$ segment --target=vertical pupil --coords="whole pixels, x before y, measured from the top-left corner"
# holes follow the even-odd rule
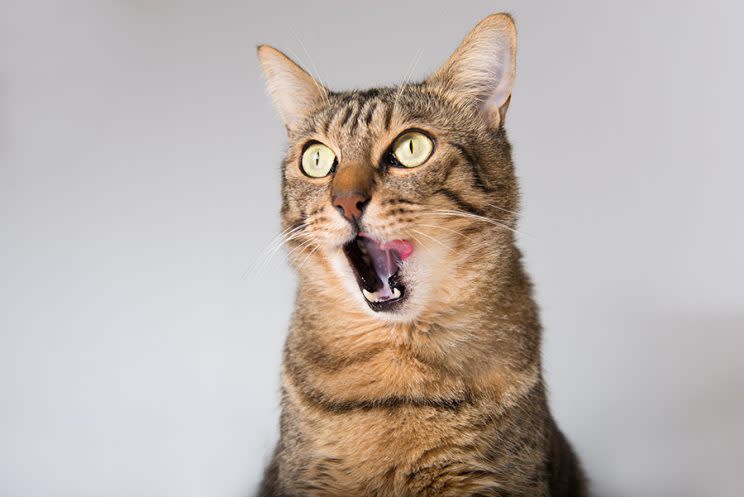
[[[319,151],[316,151],[315,156],[315,164],[317,168],[319,165],[320,154]]]
[[[413,143],[413,139],[409,140],[409,145],[410,153],[413,154],[413,150],[414,146]]]

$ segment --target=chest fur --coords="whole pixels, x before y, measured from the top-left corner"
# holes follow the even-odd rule
[[[502,419],[488,415],[488,405],[471,405],[448,409],[434,406],[400,406],[332,413],[300,404],[287,409],[286,443],[290,446],[285,467],[295,474],[286,474],[284,479],[298,485],[293,490],[303,495],[332,496],[381,496],[468,495],[478,493],[486,495],[509,486],[509,478],[534,471],[539,455],[533,454],[525,459],[525,467],[508,469],[501,464],[506,460],[504,449],[511,445],[502,430],[506,427]]]

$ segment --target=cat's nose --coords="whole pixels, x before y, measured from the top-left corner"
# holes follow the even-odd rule
[[[355,192],[357,191],[334,195],[332,198],[332,202],[335,208],[349,221],[353,223],[361,218],[364,209],[369,202],[369,195],[362,192]]]

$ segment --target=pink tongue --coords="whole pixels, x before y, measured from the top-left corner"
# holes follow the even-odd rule
[[[406,240],[393,240],[386,243],[380,247],[384,250],[393,250],[397,253],[401,260],[405,260],[412,254],[413,250],[413,244]]]

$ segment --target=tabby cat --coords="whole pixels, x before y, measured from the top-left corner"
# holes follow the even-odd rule
[[[283,357],[281,436],[259,492],[261,497],[330,496],[348,497],[469,496],[585,496],[587,487],[576,457],[549,412],[541,369],[539,316],[514,238],[519,194],[504,123],[515,77],[516,31],[511,16],[497,13],[479,22],[442,67],[424,82],[362,91],[338,92],[328,90],[281,52],[264,44],[257,49],[267,85],[285,125],[289,144],[282,170],[282,235],[299,278],[299,290]]]

